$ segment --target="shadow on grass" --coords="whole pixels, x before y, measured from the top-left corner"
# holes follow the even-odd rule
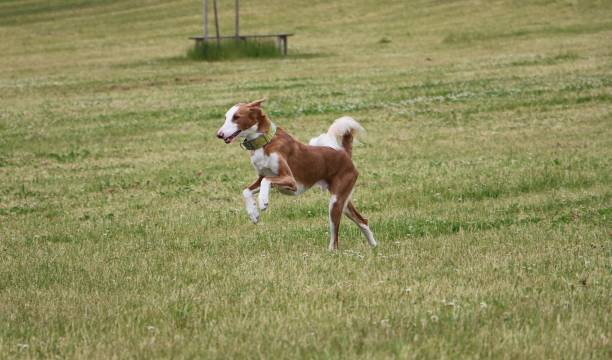
[[[218,45],[213,41],[206,43],[202,43],[187,50],[186,60],[207,61],[220,61],[246,59],[312,59],[332,56],[332,54],[318,53],[309,53],[293,51],[286,55],[282,54],[272,40],[249,40],[247,41],[230,39],[223,41]]]
[[[187,58],[193,60],[216,61],[231,60],[245,58],[278,58],[283,56],[280,50],[275,46],[274,42],[267,40],[242,40],[229,39],[218,42],[212,41],[199,43],[187,50]]]
[[[114,65],[113,67],[120,68],[136,68],[146,66],[176,66],[193,64],[201,61],[212,62],[243,60],[299,60],[305,60],[321,58],[327,58],[335,55],[331,53],[318,53],[291,51],[286,55],[279,54],[274,56],[253,56],[247,55],[245,56],[229,55],[225,58],[211,60],[199,58],[200,55],[191,53],[197,50],[193,47],[187,50],[185,55],[181,55],[166,57],[155,58],[124,63]]]

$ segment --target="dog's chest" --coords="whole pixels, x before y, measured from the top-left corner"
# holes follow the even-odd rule
[[[273,153],[269,155],[265,154],[264,149],[258,149],[253,152],[251,156],[251,162],[254,167],[260,176],[274,176],[278,175],[279,159],[277,153]]]

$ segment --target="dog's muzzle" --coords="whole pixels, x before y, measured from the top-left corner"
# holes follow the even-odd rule
[[[226,144],[230,144],[235,138],[236,136],[240,134],[241,130],[238,130],[226,138],[222,132],[221,134],[221,132],[217,134],[217,138],[222,139],[223,139]]]

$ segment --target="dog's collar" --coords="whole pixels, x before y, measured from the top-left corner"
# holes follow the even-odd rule
[[[251,140],[246,139],[241,143],[241,147],[247,150],[256,150],[263,147],[269,143],[275,135],[276,131],[276,125],[271,122],[270,129],[265,133]]]

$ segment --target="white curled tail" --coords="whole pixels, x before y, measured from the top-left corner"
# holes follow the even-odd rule
[[[326,146],[338,149],[344,149],[350,156],[352,153],[352,143],[355,136],[364,131],[363,127],[355,120],[348,116],[343,116],[343,117],[336,119],[325,134],[322,134],[317,137],[310,140],[308,144],[315,146]]]

